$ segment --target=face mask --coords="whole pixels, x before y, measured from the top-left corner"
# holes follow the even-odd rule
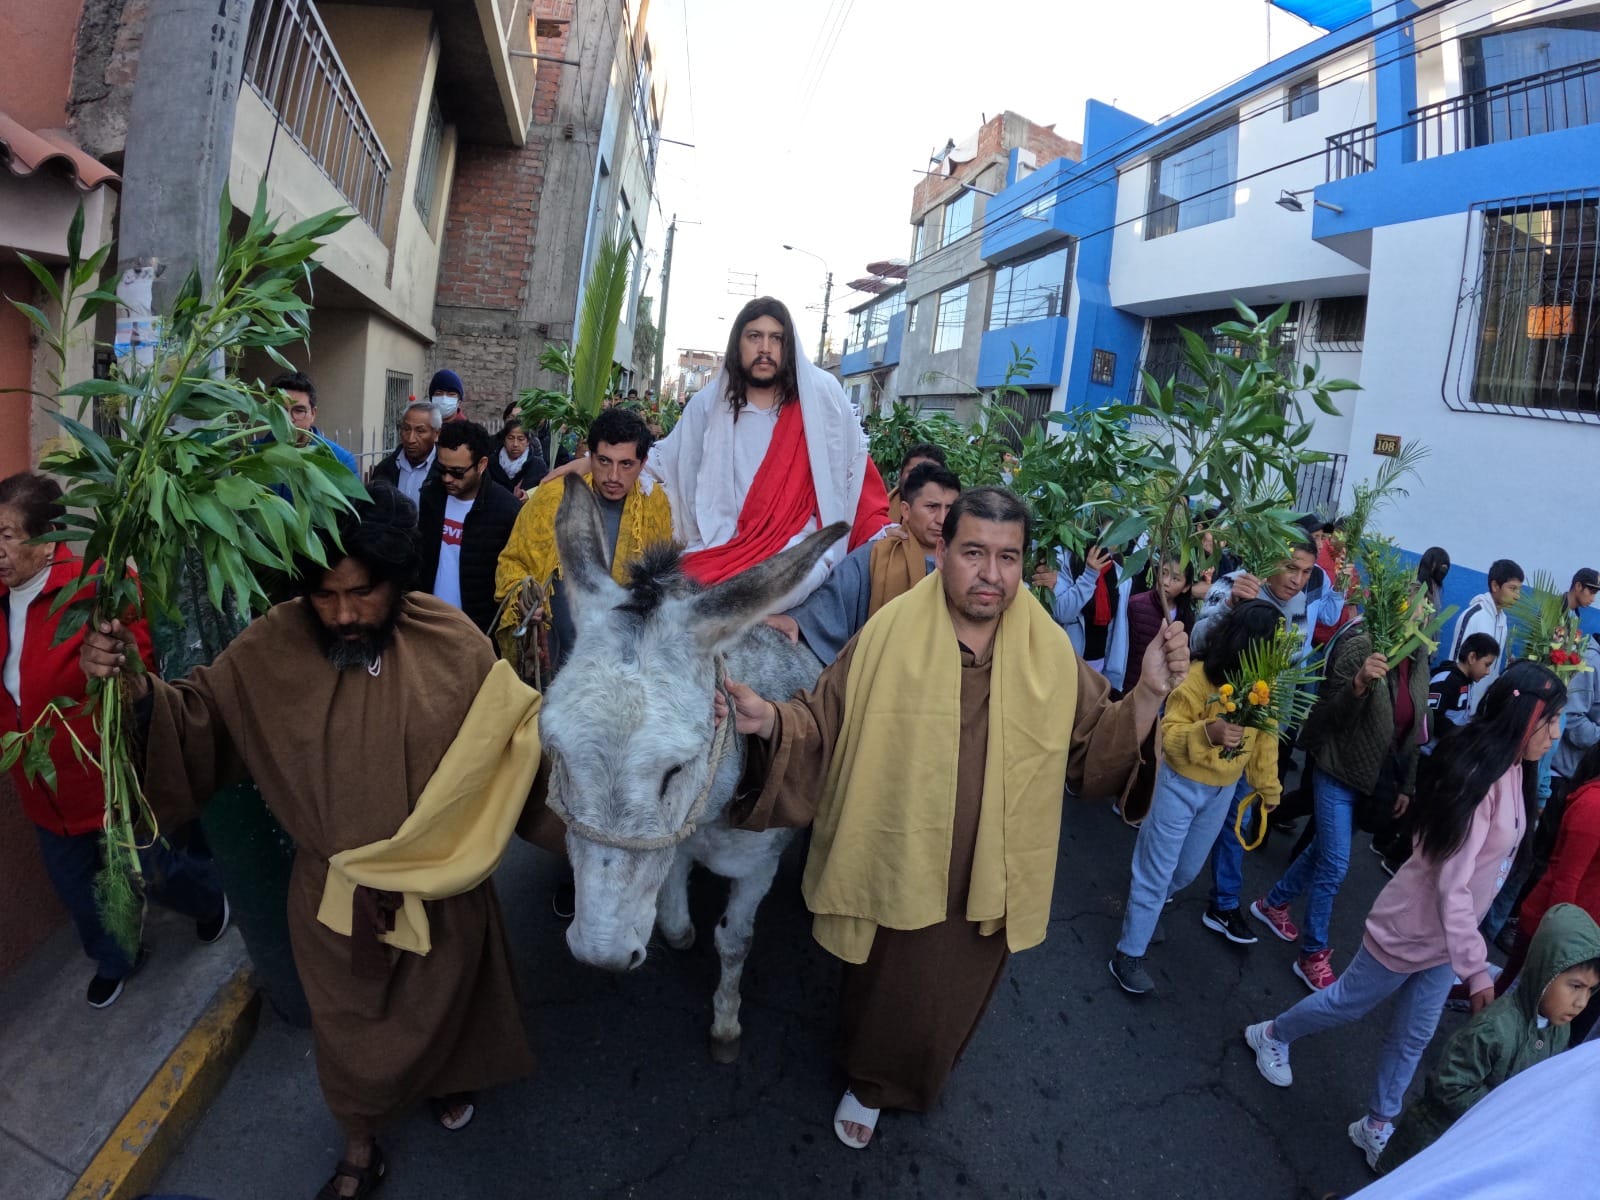
[[[456,396],[444,395],[435,395],[430,398],[431,403],[435,405],[443,419],[449,419],[456,414],[459,404],[459,400]]]

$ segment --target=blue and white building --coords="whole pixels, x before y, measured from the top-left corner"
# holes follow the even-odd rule
[[[1064,283],[1068,300],[1038,319],[981,333],[978,385],[999,384],[1018,343],[1038,360],[1029,388],[1050,389],[1053,409],[1092,407],[1136,396],[1141,365],[1163,378],[1174,370],[1183,325],[1209,335],[1235,297],[1264,312],[1290,302],[1282,353],[1360,383],[1363,391],[1341,395],[1341,417],[1317,416],[1311,446],[1336,456],[1330,469],[1301,480],[1307,506],[1347,504],[1352,485],[1374,474],[1384,445],[1422,443],[1432,450],[1409,500],[1382,514],[1382,527],[1412,553],[1442,544],[1455,560],[1445,599],[1459,605],[1484,588],[1487,565],[1501,556],[1553,573],[1563,588],[1575,567],[1600,565],[1595,478],[1600,444],[1600,3],[1478,0],[1273,0],[1329,32],[1156,126],[1094,100],[1087,105],[1082,160],[1059,159],[1005,188],[990,201],[981,239],[984,268],[1050,289]]]

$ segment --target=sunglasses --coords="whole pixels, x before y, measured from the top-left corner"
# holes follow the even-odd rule
[[[440,469],[441,473],[459,481],[463,479],[470,473],[478,469],[477,464],[465,467],[457,467],[445,466],[441,464]]]

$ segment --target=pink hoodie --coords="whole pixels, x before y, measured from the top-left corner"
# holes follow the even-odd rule
[[[1493,985],[1487,970],[1487,948],[1478,927],[1510,870],[1526,821],[1522,784],[1523,764],[1519,761],[1492,785],[1474,813],[1464,841],[1454,854],[1439,864],[1430,863],[1419,849],[1379,894],[1367,919],[1364,946],[1382,965],[1395,972],[1411,974],[1448,962],[1473,994]]]

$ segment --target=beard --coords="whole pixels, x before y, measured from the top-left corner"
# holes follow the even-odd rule
[[[338,626],[327,626],[307,603],[307,614],[325,659],[339,671],[370,667],[392,642],[400,611],[401,597],[397,590],[385,617],[377,624],[362,623]]]

